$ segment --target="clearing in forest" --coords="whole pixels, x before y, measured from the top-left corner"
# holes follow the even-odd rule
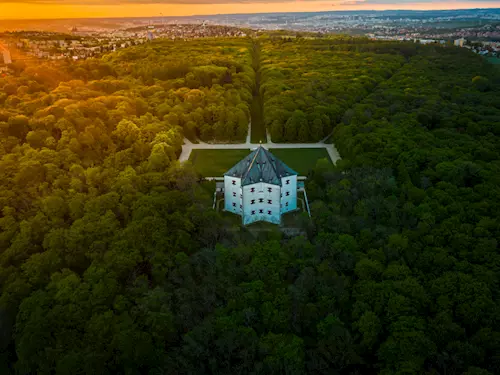
[[[249,149],[196,149],[192,151],[189,159],[192,163],[196,171],[204,177],[221,177],[228,170],[251,152]],[[318,160],[325,158],[331,162],[328,153],[325,148],[302,148],[300,149],[269,149],[273,154],[301,175],[306,176],[315,167]]]
[[[284,149],[272,149],[271,147],[270,151],[278,158],[301,175],[306,177],[310,171],[315,167],[318,160],[322,159],[326,159],[331,162],[331,160],[326,149],[324,148],[316,148]]]
[[[189,159],[193,165],[196,171],[204,177],[217,177],[221,176],[234,165],[250,153],[250,149],[210,149],[206,150],[198,149],[194,149],[191,154]]]

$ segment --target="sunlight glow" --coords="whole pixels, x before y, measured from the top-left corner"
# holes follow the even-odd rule
[[[389,3],[383,4],[373,4],[368,1],[351,1],[339,0],[327,2],[323,1],[305,1],[265,2],[229,4],[140,4],[112,5],[75,5],[48,3],[5,3],[0,1],[0,19],[39,19],[72,18],[117,17],[131,17],[166,16],[181,16],[213,14],[284,12],[319,11],[352,10],[362,10],[407,9],[422,10],[478,8],[486,8],[496,6],[496,2],[468,1],[459,1],[421,2],[393,4]]]

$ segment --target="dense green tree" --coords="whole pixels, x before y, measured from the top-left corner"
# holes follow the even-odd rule
[[[251,58],[254,44],[249,40],[228,38],[185,41],[157,41],[81,62],[16,67],[12,75],[0,78],[0,278],[0,372],[7,374],[164,374],[500,374],[499,240],[500,130],[499,72],[465,49],[377,41],[341,36],[284,38],[279,33],[262,37],[262,86],[264,118],[274,141],[318,141],[334,130],[332,139],[344,158],[335,165],[320,159],[305,183],[313,216],[302,236],[289,238],[277,230],[240,230],[230,220],[211,210],[213,183],[202,181],[190,165],[177,162],[184,137],[238,142],[246,136],[252,97],[257,86]]]

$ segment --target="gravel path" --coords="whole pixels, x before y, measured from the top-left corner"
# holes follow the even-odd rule
[[[333,144],[327,143],[323,143],[329,138],[331,134],[326,137],[321,141],[317,143],[272,143],[270,135],[267,131],[267,142],[265,143],[259,144],[251,143],[251,121],[248,127],[248,131],[245,143],[235,144],[209,144],[201,141],[197,144],[193,143],[186,138],[184,138],[184,143],[181,154],[179,158],[180,163],[188,160],[193,149],[246,149],[251,150],[256,148],[261,145],[267,149],[273,148],[278,149],[310,148],[325,148],[334,164],[341,158],[337,150]]]

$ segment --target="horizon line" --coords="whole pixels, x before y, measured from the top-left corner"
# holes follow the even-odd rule
[[[388,11],[396,12],[400,11],[409,12],[432,12],[478,10],[500,10],[500,7],[483,7],[481,8],[470,8],[438,9],[383,9],[379,10],[373,9],[354,9],[332,10],[304,11],[265,12],[245,13],[224,13],[202,14],[197,14],[177,16],[156,16],[118,17],[107,17],[103,16],[89,17],[79,17],[57,18],[29,18],[25,19],[21,18],[17,19],[13,18],[0,18],[0,21],[47,21],[70,20],[106,19],[140,19],[157,18],[161,19],[168,18],[184,18],[197,17],[220,16],[252,15],[280,14],[297,13],[304,13],[308,14],[321,13],[359,12],[390,12]]]

